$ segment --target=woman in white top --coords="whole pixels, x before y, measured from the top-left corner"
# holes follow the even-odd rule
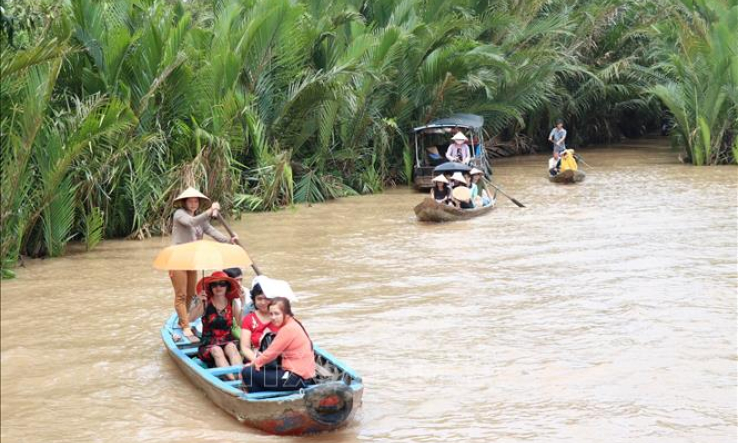
[[[452,139],[454,142],[447,148],[446,157],[449,161],[468,164],[471,159],[469,146],[465,142],[469,140],[463,133],[457,132]]]

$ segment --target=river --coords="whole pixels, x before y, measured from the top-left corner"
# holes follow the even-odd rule
[[[736,298],[738,283],[738,167],[694,167],[680,164],[663,142],[641,140],[616,148],[583,149],[588,179],[576,186],[553,185],[544,177],[545,157],[529,156],[496,161],[495,180],[528,208],[520,209],[499,195],[498,208],[484,217],[443,225],[419,224],[411,209],[422,197],[407,188],[266,214],[248,214],[232,225],[265,275],[287,279],[301,298],[294,308],[315,341],[365,377],[364,403],[353,424],[341,431],[294,441],[464,442],[736,442]],[[163,350],[158,330],[173,310],[168,275],[151,267],[154,256],[170,242],[166,237],[141,241],[106,241],[90,253],[74,252],[64,258],[26,262],[16,279],[1,282],[1,437],[3,442],[278,442],[292,441],[245,428],[192,387]]]

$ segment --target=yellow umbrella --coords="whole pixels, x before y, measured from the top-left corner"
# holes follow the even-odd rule
[[[154,267],[161,270],[190,270],[223,269],[234,267],[245,268],[251,266],[252,262],[245,250],[238,246],[210,241],[200,240],[192,242],[168,247],[160,252],[153,263]]]

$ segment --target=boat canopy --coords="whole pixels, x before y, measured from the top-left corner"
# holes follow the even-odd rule
[[[448,117],[434,120],[424,126],[414,128],[414,132],[418,132],[426,129],[452,127],[457,127],[478,129],[483,126],[484,120],[482,116],[471,114],[465,114],[461,113],[459,114],[454,114]]]

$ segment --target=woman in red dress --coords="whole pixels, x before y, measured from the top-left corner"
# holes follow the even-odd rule
[[[233,312],[233,300],[240,296],[240,287],[236,281],[223,272],[217,271],[210,276],[203,279],[201,283],[205,294],[199,294],[202,303],[192,313],[202,313],[202,334],[201,345],[198,351],[198,357],[211,366],[223,367],[241,365],[242,359],[232,333],[234,317]],[[228,374],[227,379],[234,380],[233,374]]]

